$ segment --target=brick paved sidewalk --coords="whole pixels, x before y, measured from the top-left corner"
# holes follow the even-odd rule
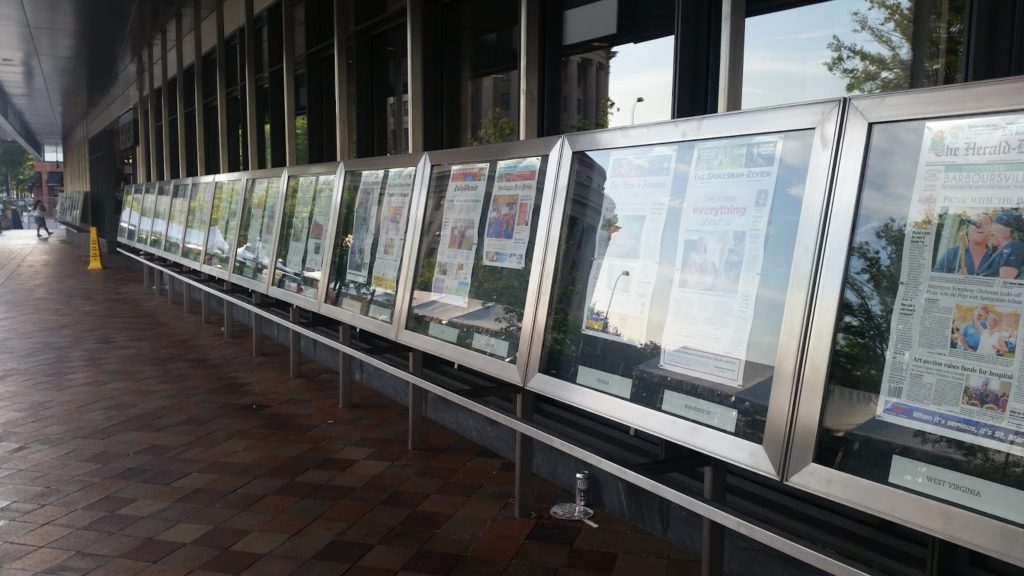
[[[129,270],[125,261],[108,258],[106,271],[88,272],[85,251],[59,240],[37,241],[32,230],[0,235],[0,400],[0,576],[28,574],[224,574],[269,575],[558,574],[682,575],[699,573],[698,563],[665,543],[607,514],[598,514],[599,529],[545,518],[546,506],[569,497],[542,481],[536,481],[538,520],[516,520],[512,515],[512,464],[449,431],[428,423],[426,451],[407,452],[405,408],[360,386],[356,391],[356,408],[336,408],[337,373],[307,362],[301,379],[288,379],[286,349],[267,341],[263,358],[251,360],[247,332],[226,343],[217,325],[202,325],[197,314],[189,317],[142,288],[141,273]]]

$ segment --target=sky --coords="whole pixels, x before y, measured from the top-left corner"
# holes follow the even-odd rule
[[[743,109],[793,102],[845,96],[844,80],[831,75],[823,64],[831,56],[826,46],[834,34],[844,39],[864,43],[865,38],[852,31],[851,13],[866,6],[866,0],[831,0],[831,1],[747,19],[744,56]],[[610,117],[610,126],[623,126],[631,123],[632,110],[638,96],[645,99],[635,107],[635,124],[670,119],[672,64],[672,36],[650,41],[613,47],[617,53],[610,65],[609,95],[619,108]]]

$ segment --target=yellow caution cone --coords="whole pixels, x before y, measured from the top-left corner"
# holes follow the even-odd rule
[[[103,268],[101,253],[97,229],[96,227],[90,227],[90,260],[88,270],[102,270]]]

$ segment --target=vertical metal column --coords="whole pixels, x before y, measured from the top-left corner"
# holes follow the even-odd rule
[[[543,38],[541,31],[541,11],[540,0],[520,0],[520,51],[519,74],[520,78],[519,113],[519,134],[521,140],[536,138],[539,133],[539,111],[540,101],[539,90],[541,74],[541,53]]]
[[[423,46],[423,0],[407,0],[407,52],[408,74],[409,110],[409,153],[421,153],[425,149],[424,130],[423,76],[424,72]]]
[[[162,25],[160,32],[161,70],[161,92],[162,94],[160,115],[162,127],[161,136],[163,152],[164,179],[170,180],[176,176],[171,173],[171,154],[169,134],[170,134],[169,119],[169,112],[168,73],[167,27]]]
[[[413,383],[408,383],[408,450],[420,450],[423,446],[423,422],[424,400],[424,391]],[[412,375],[421,377],[423,372],[423,356],[421,351],[412,349],[409,353],[409,371]]]
[[[283,81],[283,97],[285,136],[285,160],[286,166],[293,166],[297,164],[296,151],[295,117],[295,48],[293,7],[290,1],[281,1],[282,23],[283,63],[282,69]]]
[[[340,161],[350,158],[349,141],[349,130],[355,128],[349,126],[348,104],[348,44],[346,36],[348,29],[348,3],[343,0],[334,0],[334,50],[335,98],[336,140],[337,159]]]
[[[352,404],[352,389],[353,385],[352,370],[352,357],[348,354],[344,352],[339,352],[339,407],[350,407]],[[351,346],[352,340],[352,329],[350,325],[346,324],[342,324],[339,329],[339,333],[340,343],[344,346]]]
[[[201,319],[203,324],[209,323],[210,318],[210,296],[208,291],[202,289],[201,296]]]
[[[719,73],[718,112],[740,110],[742,103],[742,90],[744,35],[746,6],[746,0],[722,0],[721,39]]]
[[[191,284],[184,282],[182,283],[183,293],[183,311],[185,315],[191,315],[192,311]]]
[[[178,11],[175,16],[175,31],[176,79],[177,121],[178,145],[177,149],[178,159],[178,177],[186,177],[187,173],[187,144],[184,105],[185,92],[184,87],[184,66],[183,61],[184,57],[183,44],[183,17],[182,12]]]
[[[139,128],[139,155],[137,182],[144,182],[148,181],[150,173],[148,169],[149,158],[148,139],[148,128],[146,120],[142,115],[143,111],[143,106],[147,103],[144,88],[144,66],[141,52],[136,60],[136,83],[138,103],[137,106],[137,113]]]
[[[194,63],[196,115],[196,140],[197,172],[199,176],[207,175],[207,169],[205,155],[205,127],[204,94],[203,57],[202,30],[202,6],[203,0],[193,0],[193,39]]]
[[[224,34],[224,9],[222,0],[215,0],[216,44],[217,76],[218,135],[219,165],[219,172],[224,173],[229,172],[228,147],[226,89],[226,50]],[[287,5],[288,1],[283,3]]]
[[[150,266],[144,263],[143,266],[143,280],[144,288],[148,289],[150,286]]]
[[[257,129],[256,87],[256,37],[254,27],[254,0],[243,0],[244,9],[245,61],[246,130],[248,163],[248,170],[254,170],[259,167],[258,152]]]
[[[147,75],[148,103],[147,110],[149,158],[150,162],[149,173],[149,180],[153,181],[157,180],[157,172],[156,167],[159,160],[156,156],[155,123],[156,119],[154,109],[153,111],[155,86],[154,71],[153,47],[152,42],[148,42],[146,47],[147,51]]]
[[[290,378],[296,378],[300,376],[301,362],[301,343],[300,334],[294,330],[290,330],[289,336]],[[294,305],[290,308],[289,315],[289,320],[293,323],[298,323],[300,319],[300,309]]]
[[[233,337],[233,306],[227,298],[225,298],[222,303],[223,307],[223,332],[225,339],[229,339]],[[222,287],[224,290],[230,292],[232,286],[230,282],[225,281]]]
[[[532,491],[531,487],[534,441],[528,436],[518,431],[515,434],[515,468],[514,487],[515,517],[520,518],[530,518],[532,505]],[[522,420],[527,421],[531,420],[533,415],[534,401],[533,393],[524,389],[516,395],[516,416]]]
[[[168,305],[173,305],[175,300],[175,295],[174,280],[173,276],[165,272],[164,276],[166,280],[167,296],[167,301]]]
[[[254,358],[262,355],[262,335],[263,317],[254,311],[252,314],[251,328],[252,326],[252,354]],[[253,293],[253,304],[259,306],[262,302],[262,295],[258,293]]]
[[[702,543],[701,576],[722,576],[724,568],[724,549],[725,527],[706,518],[702,518]],[[711,464],[704,468],[704,497],[713,502],[723,502],[725,495],[726,467],[724,463],[718,460],[713,460]]]

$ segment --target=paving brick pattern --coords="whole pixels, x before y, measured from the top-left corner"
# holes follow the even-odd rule
[[[37,241],[31,231],[9,231],[0,236],[0,476],[0,575],[310,575],[646,575],[699,573],[697,560],[609,514],[597,514],[598,529],[546,517],[549,504],[569,497],[542,481],[535,482],[538,517],[524,521],[512,515],[512,467],[496,455],[437,425],[427,424],[425,450],[407,452],[405,408],[359,385],[354,409],[337,408],[336,373],[307,360],[298,379],[288,378],[286,349],[267,340],[263,357],[252,359],[246,329],[226,343],[217,324],[205,324],[143,288],[140,275],[120,259],[107,257],[107,270],[88,273],[86,252],[60,240],[62,232],[47,241]]]

